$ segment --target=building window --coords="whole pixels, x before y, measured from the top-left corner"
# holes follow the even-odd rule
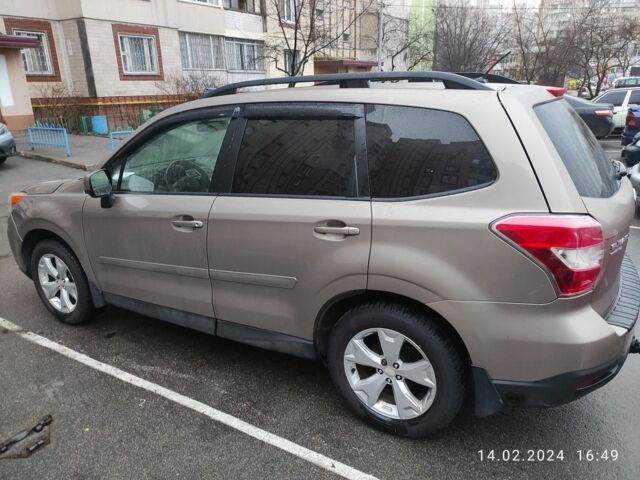
[[[227,65],[229,70],[259,71],[264,69],[263,64],[263,43],[256,41],[236,39],[226,39],[227,61]]]
[[[190,3],[196,3],[209,5],[218,6],[219,4],[219,0],[180,0],[182,1]]]
[[[281,17],[283,21],[292,23],[296,23],[296,0],[282,0],[282,6]]]
[[[237,10],[245,12],[254,13],[259,13],[259,1],[253,0],[224,0],[223,4],[225,8]]]
[[[34,38],[40,41],[41,45],[36,48],[25,49],[21,50],[24,65],[26,74],[31,75],[53,75],[53,70],[50,52],[46,33],[42,32],[19,30],[14,30],[13,35]]]
[[[284,49],[284,70],[290,75],[292,71],[297,70],[299,64],[300,50],[293,51],[289,49]]]
[[[184,70],[216,70],[225,68],[224,60],[223,43],[222,37],[211,35],[179,32],[181,54],[182,66]]]
[[[119,34],[120,51],[122,62],[123,72],[128,75],[138,75],[155,74],[159,73],[157,52],[154,36],[144,36],[124,34]]]

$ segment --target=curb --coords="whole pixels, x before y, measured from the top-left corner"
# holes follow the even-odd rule
[[[16,154],[23,157],[27,158],[61,165],[82,170],[89,171],[94,169],[96,165],[87,165],[81,164],[67,160],[40,154],[31,151],[17,150]]]

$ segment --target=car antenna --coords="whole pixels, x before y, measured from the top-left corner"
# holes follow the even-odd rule
[[[488,75],[491,70],[506,57],[511,54],[511,51],[509,51],[504,54],[501,57],[491,64],[484,74],[484,78],[488,83]]]

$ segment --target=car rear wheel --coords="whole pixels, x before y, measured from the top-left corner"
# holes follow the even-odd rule
[[[409,437],[424,437],[445,428],[455,417],[461,408],[465,396],[466,366],[458,349],[445,330],[421,313],[403,306],[381,302],[362,305],[346,312],[334,327],[329,345],[328,360],[331,375],[339,390],[356,415],[376,427],[386,431]]]
[[[52,240],[44,240],[35,246],[31,260],[31,272],[37,292],[47,309],[57,318],[65,323],[77,325],[88,321],[95,311],[92,301],[88,282],[81,266],[71,251],[62,243]]]

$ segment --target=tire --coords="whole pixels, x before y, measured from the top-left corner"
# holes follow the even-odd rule
[[[446,330],[422,313],[405,306],[386,302],[375,302],[361,305],[346,312],[333,328],[328,347],[328,363],[331,376],[338,389],[355,415],[381,430],[403,436],[416,438],[428,436],[448,426],[458,414],[465,398],[468,368],[464,357]],[[386,362],[380,331],[384,337],[400,339],[403,346],[396,365],[376,367],[358,365],[354,374],[355,342],[368,342],[370,349]],[[373,406],[366,404],[361,390],[357,395],[351,384],[366,379],[379,385],[381,376],[385,383],[378,402]],[[421,353],[432,367],[426,377],[435,379],[431,387],[424,386],[429,382],[421,382],[425,375],[420,376],[421,385],[409,381],[408,377],[413,375],[408,368],[411,362],[418,361]],[[421,406],[421,409],[399,408],[406,403],[401,393],[408,387]],[[401,398],[401,404],[396,401],[396,391]],[[365,355],[365,362],[369,362],[372,357]],[[391,412],[395,401],[397,412]],[[387,348],[387,354],[394,349]],[[375,398],[377,390],[370,397]],[[405,373],[407,377],[398,374]]]
[[[31,258],[31,272],[36,290],[45,307],[58,319],[66,324],[78,325],[86,322],[91,319],[96,311],[94,307],[88,282],[85,274],[74,254],[63,244],[54,240],[43,240],[35,246]],[[44,284],[48,285],[48,290],[52,293],[57,287],[57,291],[51,298],[46,295]],[[61,272],[65,279],[56,279],[54,271]],[[49,260],[54,270],[46,268],[47,263],[45,259]],[[75,302],[72,287],[75,286]],[[61,287],[68,292],[64,296]],[[61,282],[56,284],[57,280]]]
[[[0,157],[0,165],[4,163],[8,157],[4,156],[5,157]]]

